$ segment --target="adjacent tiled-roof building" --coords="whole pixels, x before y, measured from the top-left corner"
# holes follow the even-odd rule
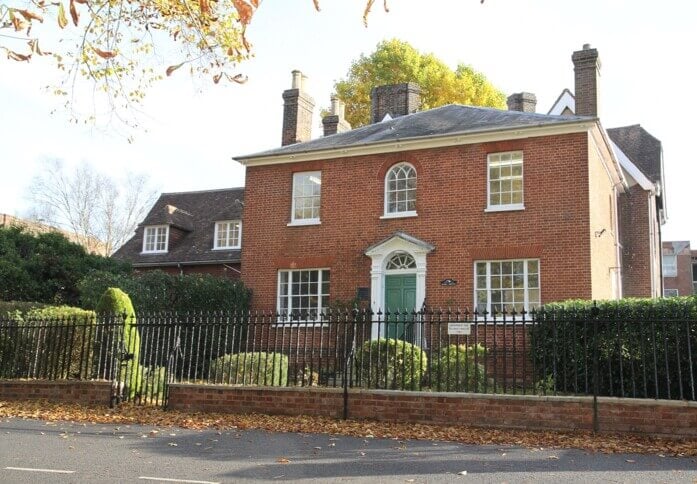
[[[129,261],[137,270],[160,269],[173,273],[203,272],[237,278],[240,273],[240,258],[242,227],[242,213],[244,205],[244,188],[225,189],[172,193],[163,193],[137,229],[135,235],[114,254],[114,258]]]

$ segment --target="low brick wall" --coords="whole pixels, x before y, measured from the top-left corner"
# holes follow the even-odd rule
[[[111,382],[107,381],[59,381],[23,380],[0,380],[0,400],[28,400],[43,399],[55,402],[62,402],[93,405],[109,405],[111,393]]]
[[[446,425],[465,425],[481,427],[510,428],[532,430],[593,430],[593,397],[570,397],[437,393],[351,389],[349,393],[349,418]],[[343,413],[343,391],[339,389],[309,388],[269,388],[179,384],[171,384],[168,405],[171,410],[240,413],[259,413],[289,415],[314,415],[340,418]],[[635,433],[674,437],[697,438],[697,402],[613,398],[599,397],[598,402],[598,420],[601,432]]]

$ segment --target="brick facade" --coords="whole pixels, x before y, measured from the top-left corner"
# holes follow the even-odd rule
[[[650,195],[637,184],[620,195],[619,206],[621,239],[623,243],[622,252],[622,268],[623,296],[628,297],[642,297],[653,296],[652,285],[652,261],[650,231],[651,220],[649,216],[651,199]]]
[[[0,400],[34,400],[39,399],[57,402],[74,403],[88,405],[110,405],[112,383],[108,381],[32,381],[10,380],[0,380]]]
[[[545,397],[535,396],[408,392],[350,389],[348,396],[348,418],[431,424],[540,430],[593,430],[593,397]],[[343,389],[237,387],[172,384],[170,388],[168,408],[190,412],[259,413],[287,415],[315,415],[339,418],[343,415]],[[636,433],[677,438],[697,438],[697,402],[630,399],[599,397],[598,402],[598,419],[600,432]]]
[[[327,268],[331,270],[331,299],[351,300],[359,287],[370,287],[370,259],[364,253],[368,247],[400,230],[435,246],[427,258],[425,303],[429,306],[473,306],[473,264],[475,260],[506,258],[539,258],[541,270],[541,299],[543,303],[571,298],[611,298],[610,267],[618,267],[612,233],[597,241],[593,237],[594,232],[608,226],[609,220],[593,218],[592,211],[607,211],[612,188],[602,164],[589,161],[590,135],[585,132],[552,136],[326,160],[247,167],[242,260],[243,281],[254,291],[254,308],[267,310],[276,307],[277,273],[278,269]],[[487,212],[487,154],[522,149],[524,156],[524,210],[505,212]],[[391,166],[402,161],[410,162],[417,170],[417,217],[383,219],[384,175]],[[320,170],[322,174],[320,225],[289,227],[291,206],[293,172]],[[453,286],[441,286],[440,281],[448,277],[459,282]]]
[[[677,272],[675,276],[671,276],[667,275],[664,267],[664,289],[672,289],[677,290],[679,296],[685,296],[693,294],[693,275],[692,252],[688,241],[678,242],[664,241],[662,244],[662,255],[667,256],[675,256]]]

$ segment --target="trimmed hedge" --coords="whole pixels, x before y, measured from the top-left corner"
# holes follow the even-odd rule
[[[485,367],[483,363],[486,356],[486,348],[480,344],[468,346],[452,344],[440,350],[436,364],[430,369],[431,383],[431,389],[437,391],[470,392],[476,392],[481,393],[485,391],[486,383]]]
[[[410,390],[416,390],[420,388],[422,378],[427,369],[428,363],[427,354],[419,347],[405,341],[391,338],[365,341],[358,350],[355,357],[357,375],[361,384],[370,388]]]
[[[287,356],[280,353],[254,352],[250,353],[243,353],[227,354],[215,359],[210,362],[209,377],[212,383],[271,386],[286,386],[288,381],[288,375],[289,361]]]
[[[106,272],[95,272],[86,277],[78,284],[81,305],[86,308],[95,308],[103,292],[110,287],[119,287],[131,296],[134,307],[140,312],[166,311],[185,312],[212,311],[244,311],[248,309],[251,293],[240,281],[203,274],[173,275],[158,270],[129,275]]]
[[[22,313],[20,309],[15,309],[15,316],[0,334],[0,376],[6,378],[19,378],[28,377],[58,379],[91,378],[94,348],[90,347],[88,353],[83,350],[83,340],[93,334],[95,321],[95,312],[67,306],[47,307],[32,307],[28,304]]]
[[[122,342],[126,360],[120,364],[119,379],[126,386],[130,399],[141,394],[142,386],[142,374],[139,363],[140,349],[140,335],[136,325],[136,315],[128,294],[117,288],[108,288],[101,297],[96,307],[96,311],[100,318],[115,318],[123,322]]]
[[[600,301],[594,306],[593,302],[574,300],[545,305],[538,315],[539,323],[530,327],[530,338],[536,385],[546,393],[574,394],[579,393],[593,394],[595,386],[595,356],[597,351],[598,394],[610,396],[632,396],[652,398],[692,398],[691,375],[697,375],[697,296],[653,299],[630,298],[617,301]]]
[[[44,303],[24,301],[0,301],[0,320],[9,319],[22,319],[27,312],[34,309],[48,307],[48,304]]]

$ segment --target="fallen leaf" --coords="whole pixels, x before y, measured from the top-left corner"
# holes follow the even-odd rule
[[[282,464],[287,464],[291,462],[290,460],[284,457],[281,457],[277,458],[276,462]]]

